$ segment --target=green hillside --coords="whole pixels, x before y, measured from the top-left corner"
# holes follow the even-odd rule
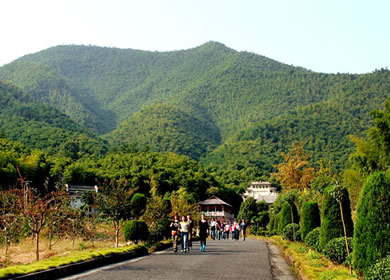
[[[261,123],[256,124],[238,132],[215,150],[208,155],[204,162],[206,164],[214,163],[227,168],[251,168],[255,167],[266,176],[273,170],[273,165],[281,161],[280,152],[287,153],[293,143],[302,142],[306,151],[311,154],[311,159],[313,163],[325,158],[333,161],[336,167],[341,168],[347,164],[349,155],[353,150],[353,143],[348,139],[348,135],[360,135],[373,125],[373,119],[368,113],[377,108],[383,108],[386,98],[390,92],[390,71],[383,70],[365,75],[360,75],[341,89],[335,96],[324,102],[299,107],[295,110]]]
[[[1,79],[11,81],[34,98],[34,100],[55,107],[83,126],[90,129],[103,132],[110,128],[104,127],[104,122],[96,112],[98,109],[96,102],[91,97],[84,100],[79,96],[74,93],[75,91],[59,74],[45,66],[36,62],[22,61],[17,61],[0,68],[0,75]]]
[[[51,107],[37,103],[32,98],[16,87],[8,83],[0,82],[0,130],[6,138],[24,143],[31,148],[47,150],[51,153],[55,153],[62,152],[67,154],[74,153],[72,157],[78,157],[82,154],[99,154],[104,153],[107,149],[106,144],[84,128],[77,124],[66,115]]]
[[[197,110],[197,114],[217,124],[221,129],[221,136],[224,138],[234,130],[245,127],[248,121],[254,121],[278,115],[282,111],[268,110],[264,113],[259,106],[271,102],[277,95],[284,94],[279,89],[280,82],[273,77],[298,72],[311,73],[304,70],[283,64],[258,55],[237,52],[219,43],[211,42],[193,49],[163,53],[109,48],[78,46],[59,46],[26,56],[0,69],[0,79],[8,79],[24,89],[31,78],[29,72],[20,70],[18,74],[10,75],[11,70],[18,67],[12,65],[23,62],[37,63],[63,79],[72,95],[80,101],[84,107],[92,108],[97,119],[102,120],[101,126],[108,127],[112,130],[147,104],[161,102],[175,104]],[[54,101],[49,103],[69,115],[61,105]],[[96,131],[103,133],[105,129],[97,127]],[[290,103],[279,96],[277,100]],[[286,103],[282,107],[295,108]],[[90,116],[83,116],[83,119],[90,119]],[[67,110],[73,110],[73,106],[69,106]]]
[[[104,137],[110,142],[117,146],[123,143],[137,143],[139,147],[143,147],[147,146],[153,151],[168,151],[191,156],[197,160],[208,151],[214,149],[220,142],[218,128],[214,125],[185,112],[180,108],[172,105],[164,104],[157,104],[155,105],[149,105],[133,115],[130,119],[125,121],[115,130]]]
[[[216,42],[209,42],[193,49],[168,52],[157,52],[89,46],[59,46],[26,56],[0,68],[0,79],[9,80],[24,90],[35,100],[54,107],[82,126],[93,130],[115,145],[136,143],[139,147],[148,146],[154,151],[170,151],[188,155],[207,164],[242,166],[255,166],[266,172],[277,162],[281,151],[287,151],[293,142],[304,142],[315,160],[322,156],[327,156],[337,161],[337,166],[343,166],[352,145],[345,136],[352,134],[359,134],[373,124],[367,113],[371,110],[381,107],[389,93],[389,70],[382,70],[360,75],[316,73],[305,69],[284,64],[256,54],[236,51]]]

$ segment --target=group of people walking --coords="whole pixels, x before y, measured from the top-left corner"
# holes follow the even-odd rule
[[[245,240],[246,226],[245,219],[242,219],[240,224],[236,219],[232,223],[223,219],[219,221],[213,218],[208,222],[204,214],[201,215],[201,219],[198,224],[197,231],[190,215],[185,216],[183,215],[179,221],[179,216],[176,213],[170,225],[171,233],[172,233],[173,247],[174,252],[178,252],[178,244],[180,239],[181,245],[181,252],[186,253],[192,249],[192,237],[198,234],[200,239],[200,251],[204,252],[206,248],[206,240],[210,233],[210,235],[213,240],[219,240],[224,239],[228,240],[231,232],[232,240],[239,240],[241,231],[242,240]]]
[[[210,233],[212,239],[215,240],[222,240],[220,239],[228,240],[230,235],[231,235],[232,240],[239,240],[240,236],[240,232],[241,234],[242,240],[245,241],[246,235],[246,228],[247,226],[244,218],[241,222],[240,224],[236,219],[232,222],[226,221],[225,222],[223,218],[220,222],[216,219],[212,218],[210,224]]]

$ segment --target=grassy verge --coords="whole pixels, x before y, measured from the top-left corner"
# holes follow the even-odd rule
[[[293,260],[296,271],[300,273],[304,278],[306,280],[357,280],[356,275],[351,277],[349,268],[342,265],[335,264],[328,259],[323,255],[312,249],[311,249],[301,242],[293,242],[284,240],[279,236],[273,236],[267,239],[274,243],[288,256]]]
[[[29,264],[17,265],[12,265],[5,268],[0,269],[0,278],[8,277],[14,275],[21,275],[35,272],[65,265],[93,259],[114,254],[118,254],[138,250],[144,246],[138,245],[131,245],[118,248],[90,249],[85,250],[81,251],[72,251],[65,255],[52,257],[38,262],[34,262]]]
[[[155,244],[150,245],[146,245],[146,249],[147,248],[149,253],[153,253],[153,252],[165,249],[170,247],[171,245],[172,247],[172,240],[170,239],[166,240],[164,240],[159,242]]]

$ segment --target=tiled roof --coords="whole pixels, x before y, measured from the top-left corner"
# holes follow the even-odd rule
[[[219,198],[215,196],[213,196],[208,199],[204,201],[199,202],[200,205],[226,205],[232,207],[232,206]]]

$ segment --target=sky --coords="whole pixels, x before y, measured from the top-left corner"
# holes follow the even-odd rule
[[[40,51],[53,46],[73,44],[137,49],[155,51],[169,51],[193,48],[210,41],[216,41],[238,51],[246,51],[262,55],[287,64],[306,68],[317,72],[334,73],[366,73],[382,68],[390,68],[390,0],[201,0],[0,0],[0,28],[1,32],[0,53],[0,66],[8,63],[24,55]]]

